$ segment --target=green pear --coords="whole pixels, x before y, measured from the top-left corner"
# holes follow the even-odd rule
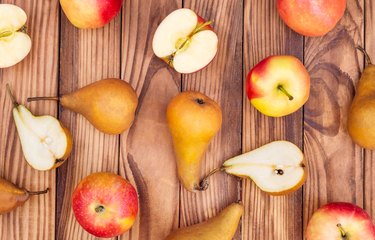
[[[211,140],[219,130],[222,123],[222,113],[218,104],[208,97],[203,94],[196,92],[183,92],[174,97],[167,107],[167,120],[170,131],[172,135],[174,148],[176,156],[179,179],[184,187],[189,191],[202,190],[200,185],[201,165],[202,159],[207,148]]]
[[[205,222],[191,226],[179,229],[169,235],[165,240],[232,240],[235,234],[244,210],[243,206],[237,203],[233,203],[213,218],[212,218]]]

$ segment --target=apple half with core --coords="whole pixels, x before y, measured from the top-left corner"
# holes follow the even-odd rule
[[[121,235],[130,229],[134,223],[138,212],[138,196],[134,187],[125,179],[118,175],[111,173],[101,172],[89,175],[80,182],[74,191],[72,197],[72,206],[75,217],[79,224],[88,232],[96,237],[109,238]]]
[[[216,34],[210,26],[213,21],[206,21],[200,17],[193,11],[185,8],[184,8],[182,9],[178,9],[171,13],[161,22],[156,31],[153,40],[153,50],[156,56],[163,60],[177,71],[177,72],[185,74],[192,73],[202,69],[210,63],[216,55],[217,52],[218,38]]]
[[[21,144],[24,156],[29,165],[33,167],[34,169],[42,171],[53,169],[58,167],[63,164],[70,154],[72,149],[72,137],[68,129],[63,126],[57,119],[51,116],[35,116],[24,106],[17,103],[11,92],[9,85],[7,85],[7,90],[13,102],[13,116]]]
[[[30,37],[26,33],[26,29],[25,25],[27,20],[27,16],[25,12],[19,7],[11,4],[0,4],[0,51],[1,55],[0,62],[0,68],[5,68],[10,67],[18,63],[24,59],[30,52],[32,43]]]
[[[231,175],[234,175],[243,178],[250,178],[263,191],[272,195],[283,195],[291,193],[297,190],[305,183],[307,175],[307,168],[302,151],[293,143],[286,141],[275,141],[244,154],[234,157],[224,162],[224,164],[219,168],[214,170],[210,173],[201,181],[201,185],[208,187],[207,179],[216,172],[223,171]]]
[[[326,205],[315,211],[307,226],[306,233],[306,240],[375,240],[375,227],[369,215],[361,208],[351,203],[339,202],[333,202]]]
[[[65,14],[69,20],[75,27],[83,29],[94,28],[99,28],[110,22],[120,12],[123,0],[60,0],[61,6]]]
[[[280,117],[288,115],[300,109],[307,102],[310,92],[310,77],[308,72],[300,60],[293,56],[271,56],[258,63],[249,73],[246,82],[246,87],[247,95],[253,106],[259,111],[267,116],[276,117]]]

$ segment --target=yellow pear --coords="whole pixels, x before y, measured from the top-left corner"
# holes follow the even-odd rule
[[[364,49],[359,47],[358,49],[362,51],[366,56],[367,61],[368,65],[365,69],[359,81],[355,95],[349,111],[347,126],[350,135],[354,142],[355,142],[362,147],[368,149],[375,149],[375,124],[374,126],[375,118],[375,65],[372,64],[370,58]]]
[[[205,222],[195,225],[189,227],[181,228],[170,234],[165,240],[232,240],[236,232],[239,222],[244,211],[242,204],[233,203],[213,218],[212,218]]]
[[[174,148],[176,156],[178,172],[179,178],[185,188],[190,191],[202,190],[200,185],[201,163],[204,154],[211,140],[220,129],[222,122],[222,113],[218,104],[208,97],[201,93],[189,91],[178,94],[169,104],[167,110],[167,120],[170,131],[172,135]]]
[[[109,134],[120,134],[129,129],[134,119],[136,110],[138,103],[138,99],[136,93],[129,83],[119,79],[104,79],[86,86],[70,94],[64,95],[59,98],[55,97],[39,97],[29,98],[28,101],[41,100],[59,100],[61,105],[66,108],[83,115],[94,127],[103,132]]]

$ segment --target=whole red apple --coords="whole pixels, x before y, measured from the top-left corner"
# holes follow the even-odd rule
[[[334,202],[335,203],[330,203],[322,207],[315,212],[309,222],[306,231],[306,240],[375,240],[375,227],[370,217],[362,208],[350,203]]]
[[[120,12],[123,0],[60,0],[61,6],[65,14],[71,23],[75,26],[79,28],[98,28],[103,26],[109,22]]]
[[[308,99],[310,91],[310,77],[308,72],[300,60],[293,56],[270,56],[257,64],[249,73],[247,77],[246,86],[247,95],[253,106],[259,111],[267,116],[280,117],[293,113],[303,106]]]
[[[346,0],[277,0],[277,8],[279,13],[281,17],[288,26],[296,32],[306,36],[320,36],[324,35],[333,29],[342,17],[345,11],[346,7]]]
[[[78,222],[86,231],[95,236],[99,237],[110,238],[123,234],[131,228],[135,220],[138,210],[138,198],[135,188],[126,180],[120,176],[112,173],[95,173],[88,176],[81,181],[73,192],[72,201],[72,206],[74,214]]]

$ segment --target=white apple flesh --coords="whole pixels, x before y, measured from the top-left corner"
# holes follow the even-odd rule
[[[26,13],[20,8],[14,5],[8,4],[0,4],[0,51],[1,55],[0,60],[0,68],[4,68],[12,66],[18,63],[26,57],[30,51],[31,47],[31,40],[29,36],[25,32],[24,34],[25,29],[23,28],[26,22],[27,18]]]
[[[216,34],[210,27],[211,22],[206,22],[193,11],[189,9],[178,9],[167,16],[160,24],[155,33],[153,40],[153,50],[156,56],[164,60],[178,72],[185,74],[192,73],[204,68],[213,60],[217,52],[218,38]]]
[[[275,141],[259,148],[228,160],[223,165],[223,170],[228,173],[237,176],[251,178],[260,189],[273,195],[280,195],[293,192],[302,186],[306,179],[306,165],[304,161],[304,155],[298,147],[292,143],[287,141]]]

